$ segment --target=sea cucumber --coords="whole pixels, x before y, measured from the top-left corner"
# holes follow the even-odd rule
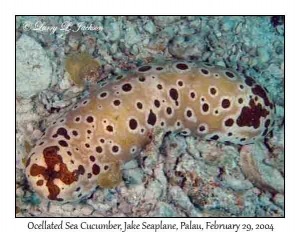
[[[243,144],[249,144],[262,139],[271,131],[274,124],[275,105],[271,101],[266,90],[262,87],[251,77],[242,78],[236,71],[222,67],[209,65],[204,63],[175,61],[162,64],[150,64],[139,67],[123,76],[119,76],[105,86],[73,106],[72,110],[68,112],[61,118],[51,123],[29,155],[26,165],[26,175],[33,189],[41,196],[49,200],[62,202],[78,200],[88,195],[99,185],[103,187],[113,187],[121,183],[120,167],[123,162],[133,159],[152,139],[154,129],[159,128],[165,132],[171,132],[197,136],[207,140],[216,140],[224,143]]]

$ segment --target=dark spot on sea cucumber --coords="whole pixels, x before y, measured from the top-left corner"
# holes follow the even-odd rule
[[[223,99],[221,104],[224,109],[231,107],[230,106],[230,100],[228,99]]]
[[[96,152],[100,154],[101,152],[102,154],[103,150],[101,146],[97,146],[96,148]]]
[[[129,120],[129,126],[131,130],[135,130],[137,128],[138,124],[136,120],[132,118],[132,119]]]
[[[174,100],[177,100],[178,98],[178,91],[176,89],[172,88],[171,88],[169,92],[170,97]]]
[[[68,147],[68,143],[67,142],[63,140],[59,140],[58,143],[59,145],[64,147]]]
[[[160,90],[163,88],[161,84],[157,84],[157,88]]]
[[[225,73],[227,77],[231,78],[231,79],[235,77],[235,76],[232,72],[228,71],[225,72]]]
[[[75,169],[74,171],[69,171],[67,165],[63,161],[62,156],[58,154],[59,150],[60,150],[58,146],[51,146],[43,149],[43,154],[46,165],[46,167],[41,166],[34,164],[31,166],[30,173],[31,176],[37,176],[42,175],[46,181],[46,185],[48,189],[49,194],[47,199],[60,201],[61,199],[57,198],[60,192],[60,189],[54,182],[55,179],[60,179],[64,184],[69,185],[78,180],[78,178],[81,173],[81,171]],[[55,168],[58,164],[59,168],[59,171],[56,171]]]
[[[238,101],[239,104],[242,104],[243,103],[243,99],[241,98],[239,98]]]
[[[142,109],[143,108],[143,104],[141,102],[137,102],[137,104],[136,104],[138,109]]]
[[[95,161],[95,157],[92,155],[89,157],[91,162],[94,162]]]
[[[92,176],[92,174],[90,173],[89,174],[88,172],[87,177],[89,180]]]
[[[101,143],[105,143],[105,139],[101,138],[100,141]]]
[[[219,136],[217,135],[215,135],[210,138],[210,139],[214,140],[218,140],[219,138]]]
[[[266,136],[268,133],[268,128],[267,128],[263,131],[262,136]]]
[[[191,99],[194,99],[196,95],[194,94],[196,93],[192,92],[190,94]]]
[[[202,110],[205,112],[207,112],[209,109],[209,105],[206,103],[205,102],[202,106]]]
[[[270,122],[270,119],[267,119],[265,123],[265,127],[268,128],[270,124],[271,120]]]
[[[121,104],[120,100],[116,99],[118,100],[114,100],[113,103],[115,106],[119,106]]]
[[[155,69],[159,71],[163,70],[163,67],[158,67]]]
[[[188,118],[192,117],[192,111],[191,110],[187,110],[187,112],[186,113]]]
[[[150,110],[147,121],[147,123],[153,126],[155,125],[157,119],[155,114],[153,113],[151,109]]]
[[[26,167],[28,167],[29,166],[31,161],[31,157],[29,157],[26,162]]]
[[[106,129],[107,131],[112,132],[113,132],[113,126],[109,125],[106,127]]]
[[[154,99],[154,103],[155,107],[159,108],[160,106],[160,101],[156,99],[155,101]]]
[[[112,147],[112,152],[117,153],[119,151],[119,147],[115,145]]]
[[[78,168],[78,170],[79,174],[83,175],[85,173],[85,169],[83,165],[79,165]]]
[[[43,145],[45,143],[43,141],[39,143],[39,146]]]
[[[86,143],[85,146],[86,148],[90,148],[90,144]]]
[[[253,94],[260,96],[264,101],[264,104],[267,106],[272,106],[273,108],[273,104],[272,104],[267,96],[267,94],[265,90],[259,85],[255,85],[252,89]]]
[[[229,131],[228,136],[232,136],[232,132],[230,132]]]
[[[244,89],[244,85],[241,84],[239,85],[240,89]]]
[[[78,132],[75,130],[73,130],[72,133],[74,136],[78,136]]]
[[[133,86],[129,83],[127,83],[122,86],[122,90],[125,92],[127,92],[131,91],[132,87]]]
[[[205,126],[200,126],[199,129],[199,131],[202,131],[200,132],[205,131]]]
[[[234,123],[234,120],[231,118],[227,119],[225,122],[225,126],[231,127]]]
[[[190,135],[189,134],[189,132],[184,130],[184,131],[181,132],[181,135],[186,136]]]
[[[187,65],[183,63],[179,63],[175,66],[179,69],[182,70],[187,70],[188,69],[188,65]]]
[[[76,117],[75,120],[77,122],[81,121],[80,120],[80,117]]]
[[[255,82],[255,81],[252,77],[246,76],[245,82],[247,85],[251,87]]]
[[[66,138],[64,139],[70,140],[70,135],[69,137],[68,132],[65,128],[61,127],[57,130],[56,134],[53,135],[54,139],[55,138],[59,135],[63,136],[64,137]]]
[[[67,154],[70,156],[72,156],[72,152],[71,151],[67,151]]]
[[[108,95],[107,92],[102,92],[100,95],[101,98],[104,98]]]
[[[88,116],[87,119],[86,119],[88,123],[92,123],[94,120],[95,119],[91,116]]]
[[[87,130],[87,133],[90,134],[93,132],[91,130]]]
[[[138,78],[140,82],[144,82],[145,81],[145,77],[143,76],[141,76]]]
[[[81,188],[79,187],[78,186],[76,190],[77,192],[80,191]]]
[[[183,82],[181,81],[182,80],[178,81],[178,86],[182,87],[183,86]]]
[[[209,73],[210,72],[206,69],[203,69],[202,67],[201,71],[204,75],[208,75]]]
[[[241,127],[246,126],[250,127],[254,127],[255,129],[259,128],[260,124],[260,119],[261,117],[265,118],[269,113],[266,109],[264,109],[260,103],[256,104],[254,100],[252,98],[249,102],[249,106],[247,106],[243,107],[241,112],[239,116],[236,121],[237,125]]]
[[[246,140],[246,138],[241,138],[240,140],[241,142]]]
[[[213,95],[215,95],[217,91],[216,90],[216,89],[212,87],[211,89],[210,87],[210,93]]]
[[[151,68],[151,66],[147,65],[145,66],[143,66],[138,69],[139,72],[145,72],[150,70]]]
[[[172,114],[172,108],[171,107],[167,107],[166,110],[167,114],[170,115]]]
[[[100,168],[97,164],[93,164],[92,168],[92,172],[94,175],[98,175],[100,172]]]

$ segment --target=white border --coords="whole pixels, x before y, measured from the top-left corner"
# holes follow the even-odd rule
[[[15,136],[14,107],[14,91],[15,87],[14,74],[14,46],[15,41],[14,14],[124,14],[230,14],[286,14],[286,139],[286,219],[218,219],[218,222],[227,223],[274,223],[276,228],[273,232],[299,232],[299,176],[300,156],[298,146],[299,142],[300,122],[299,102],[300,84],[299,58],[300,54],[299,45],[299,15],[297,1],[254,0],[248,1],[237,0],[233,1],[218,1],[214,0],[204,1],[180,1],[176,0],[168,1],[157,0],[145,1],[140,0],[132,1],[118,1],[114,0],[104,1],[62,1],[54,0],[42,2],[38,1],[7,1],[1,7],[1,38],[1,79],[2,83],[1,96],[1,134],[1,188],[1,232],[31,232],[26,228],[29,221],[39,222],[43,219],[15,219],[15,192],[14,168],[15,160],[14,140]],[[86,221],[100,223],[105,223],[109,219],[71,219],[72,223]],[[134,219],[136,221],[159,222],[159,219]],[[180,222],[180,219],[164,219],[165,223]],[[200,222],[213,221],[213,219],[193,219]],[[126,219],[112,219],[116,222],[122,222]],[[58,222],[60,219],[49,219]],[[230,231],[213,231],[217,232],[232,232]],[[38,232],[46,232],[44,229]],[[66,230],[60,232],[71,232]]]

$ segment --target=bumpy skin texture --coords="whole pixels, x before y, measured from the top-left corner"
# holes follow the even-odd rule
[[[106,86],[74,106],[64,117],[56,121],[48,128],[31,153],[26,165],[26,175],[34,190],[43,197],[53,201],[75,201],[89,194],[99,185],[103,187],[114,187],[121,181],[120,174],[120,164],[133,158],[152,140],[154,127],[158,127],[165,131],[180,132],[181,134],[199,136],[206,140],[214,140],[239,144],[248,144],[264,138],[270,131],[274,123],[273,117],[275,108],[266,91],[251,78],[241,78],[235,71],[206,64],[187,62],[170,62],[163,65],[145,65],[123,77],[119,77]]]

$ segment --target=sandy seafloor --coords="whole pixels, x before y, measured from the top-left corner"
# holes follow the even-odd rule
[[[16,20],[16,46],[17,63],[16,98],[16,217],[53,216],[138,217],[284,217],[284,23],[282,17],[245,17],[179,16],[172,17],[152,16],[54,16],[32,17],[18,16]],[[203,141],[197,138],[170,134],[166,138],[157,137],[154,143],[141,153],[141,157],[125,164],[123,168],[123,181],[117,188],[111,189],[98,188],[90,197],[76,203],[57,204],[41,200],[28,185],[24,173],[24,163],[28,153],[49,123],[67,110],[70,105],[76,102],[78,96],[87,94],[87,88],[81,88],[74,85],[65,69],[64,62],[68,55],[86,52],[101,64],[100,74],[97,80],[100,84],[124,70],[129,70],[139,65],[166,59],[198,60],[235,69],[241,73],[251,76],[268,89],[277,109],[275,131],[268,141],[268,146],[263,143],[245,146],[225,145],[219,143]],[[99,31],[85,30],[75,33],[59,30],[54,33],[50,30],[33,30],[36,22],[48,26],[59,26],[65,22],[80,25],[92,25],[103,28]]]

